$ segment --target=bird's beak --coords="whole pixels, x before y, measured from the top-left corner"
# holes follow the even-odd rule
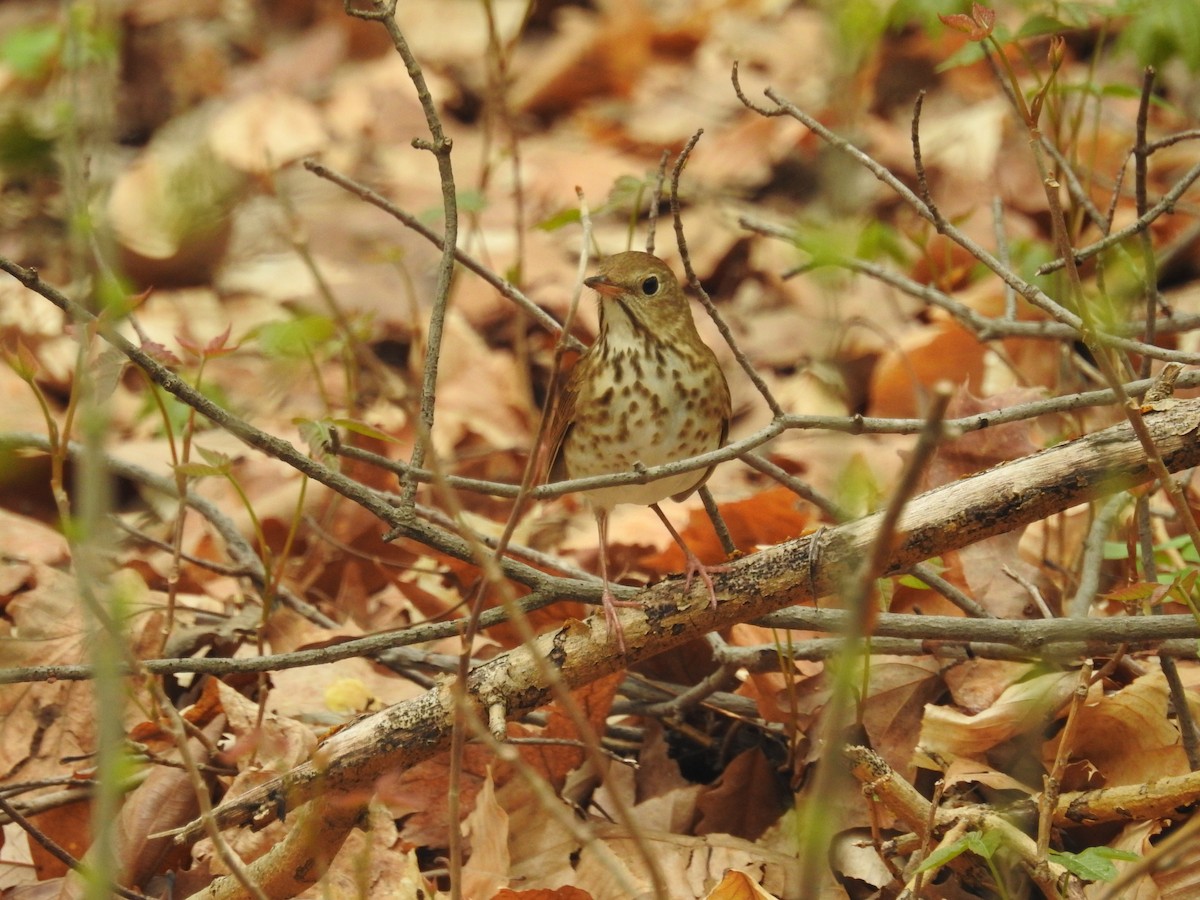
[[[621,287],[606,280],[601,276],[597,275],[588,278],[584,280],[584,284],[598,293],[605,296],[614,297],[618,296],[624,291]]]

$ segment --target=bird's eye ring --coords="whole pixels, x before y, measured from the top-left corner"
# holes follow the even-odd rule
[[[641,287],[643,294],[647,296],[652,296],[657,293],[659,286],[659,279],[655,276],[649,276],[642,282]]]

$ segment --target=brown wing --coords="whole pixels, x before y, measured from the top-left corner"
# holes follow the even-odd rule
[[[578,396],[577,384],[584,358],[580,357],[566,379],[558,379],[548,401],[551,405],[550,419],[544,435],[542,460],[539,469],[540,478],[534,483],[552,483],[568,479],[562,451],[563,445],[574,423],[576,400]]]

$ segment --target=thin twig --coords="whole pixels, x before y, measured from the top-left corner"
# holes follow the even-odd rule
[[[926,91],[923,89],[918,92],[914,105],[910,128],[910,141],[917,179],[919,196],[927,208],[936,226],[944,220],[932,197],[922,156],[920,138],[920,118]]]
[[[919,282],[876,262],[849,257],[836,259],[837,265],[850,271],[865,275],[896,288],[908,295],[943,308],[984,341],[1008,337],[1023,337],[1057,341],[1078,339],[1081,325],[1052,321],[1017,321],[987,317],[953,298],[933,285]],[[1155,346],[1109,331],[1096,331],[1094,337],[1101,345],[1162,360],[1193,364],[1200,362],[1200,356],[1194,353],[1177,351]],[[788,228],[745,215],[738,219],[740,225],[752,231],[791,242],[794,236]],[[1136,322],[1120,327],[1126,333],[1139,333],[1142,329],[1141,323]],[[1198,322],[1190,316],[1186,322],[1181,320],[1177,330],[1194,328]],[[1006,281],[1006,287],[1013,290],[1013,285]]]
[[[977,602],[955,586],[940,576],[930,563],[921,563],[910,568],[910,574],[919,579],[935,591],[944,597],[970,617],[984,619],[993,618],[992,614]]]
[[[1192,713],[1188,695],[1174,657],[1159,651],[1160,666],[1166,680],[1186,756],[1191,770],[1200,772],[1200,730]],[[1144,495],[1138,497],[1136,509],[1138,525],[1139,553],[1142,564],[1142,578],[1149,583],[1158,583],[1158,570],[1155,545],[1151,531],[1148,497]],[[1164,615],[1161,605],[1155,605],[1154,612],[1156,617]]]
[[[1148,209],[1131,224],[1107,235],[1103,239],[1073,250],[1073,259],[1080,263],[1122,242],[1128,238],[1146,231],[1152,223],[1165,214],[1174,212],[1180,199],[1200,177],[1200,163],[1197,163],[1178,179],[1156,204]],[[1066,259],[1061,257],[1039,267],[1035,273],[1039,275],[1049,274],[1066,266]]]
[[[458,229],[457,191],[451,158],[452,142],[446,135],[434,100],[430,92],[422,69],[398,24],[395,15],[396,1],[374,0],[374,9],[367,11],[355,7],[352,0],[343,0],[347,15],[380,22],[387,31],[415,89],[432,139],[413,138],[412,145],[415,149],[429,151],[436,159],[443,202],[443,247],[426,335],[425,362],[420,394],[419,413],[423,433],[427,436],[432,434],[435,412],[436,387],[445,317],[454,269]],[[400,509],[403,516],[410,515],[417,488],[416,482],[404,482]],[[421,468],[429,445],[419,437],[414,443],[411,461],[413,468]]]
[[[349,177],[337,172],[322,163],[310,159],[304,161],[304,167],[316,175],[341,187],[392,216],[408,228],[426,239],[439,249],[446,248],[444,237],[429,229],[415,216],[402,209],[377,192]],[[564,329],[557,321],[514,285],[498,275],[481,262],[463,250],[455,249],[455,259],[466,268],[494,287],[500,294],[517,304],[524,313],[529,316],[551,334],[560,334]],[[577,339],[569,335],[563,338],[573,350],[582,350],[584,345]]]
[[[703,134],[702,129],[694,133],[681,152],[672,175],[671,206],[677,240],[688,283],[715,324],[739,365],[768,405],[773,417],[777,419],[785,414],[783,408],[775,398],[769,387],[737,343],[730,328],[708,294],[703,288],[691,262],[686,237],[683,230],[679,194],[679,180],[690,153]]]
[[[1106,541],[1113,522],[1129,501],[1128,496],[1121,494],[1110,498],[1099,506],[1084,542],[1084,552],[1078,568],[1079,582],[1074,596],[1063,605],[1063,612],[1070,616],[1084,617],[1088,614],[1098,595]]]
[[[1148,162],[1151,151],[1147,147],[1147,126],[1156,70],[1149,66],[1145,69],[1136,125],[1134,154],[1135,164],[1135,193],[1136,211],[1139,218],[1145,215],[1148,206],[1147,193]],[[1140,232],[1139,243],[1144,268],[1142,281],[1145,298],[1145,343],[1155,344],[1158,312],[1160,304],[1158,287],[1157,264],[1149,228]],[[1142,358],[1139,374],[1143,378],[1151,375],[1151,359]]]
[[[670,157],[670,152],[664,149],[661,154],[659,164],[648,210],[647,223],[646,252],[653,254],[655,249],[656,228],[662,196],[663,186],[665,181],[667,165]]]

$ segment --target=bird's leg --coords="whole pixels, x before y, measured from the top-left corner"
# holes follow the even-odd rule
[[[617,607],[641,607],[639,602],[618,600],[612,592],[609,579],[607,560],[607,508],[595,505],[594,512],[599,535],[600,553],[600,567],[603,584],[602,602],[604,615],[610,635],[614,636],[622,655],[626,652],[623,629],[617,614]]]
[[[709,596],[711,608],[715,609],[717,605],[717,599],[713,582],[710,573],[719,573],[728,571],[729,567],[725,565],[705,566],[689,548],[682,537],[663,512],[656,502],[651,507],[663,523],[677,544],[684,553],[686,562],[685,575],[685,591],[689,590],[693,578],[698,575],[706,586]]]

